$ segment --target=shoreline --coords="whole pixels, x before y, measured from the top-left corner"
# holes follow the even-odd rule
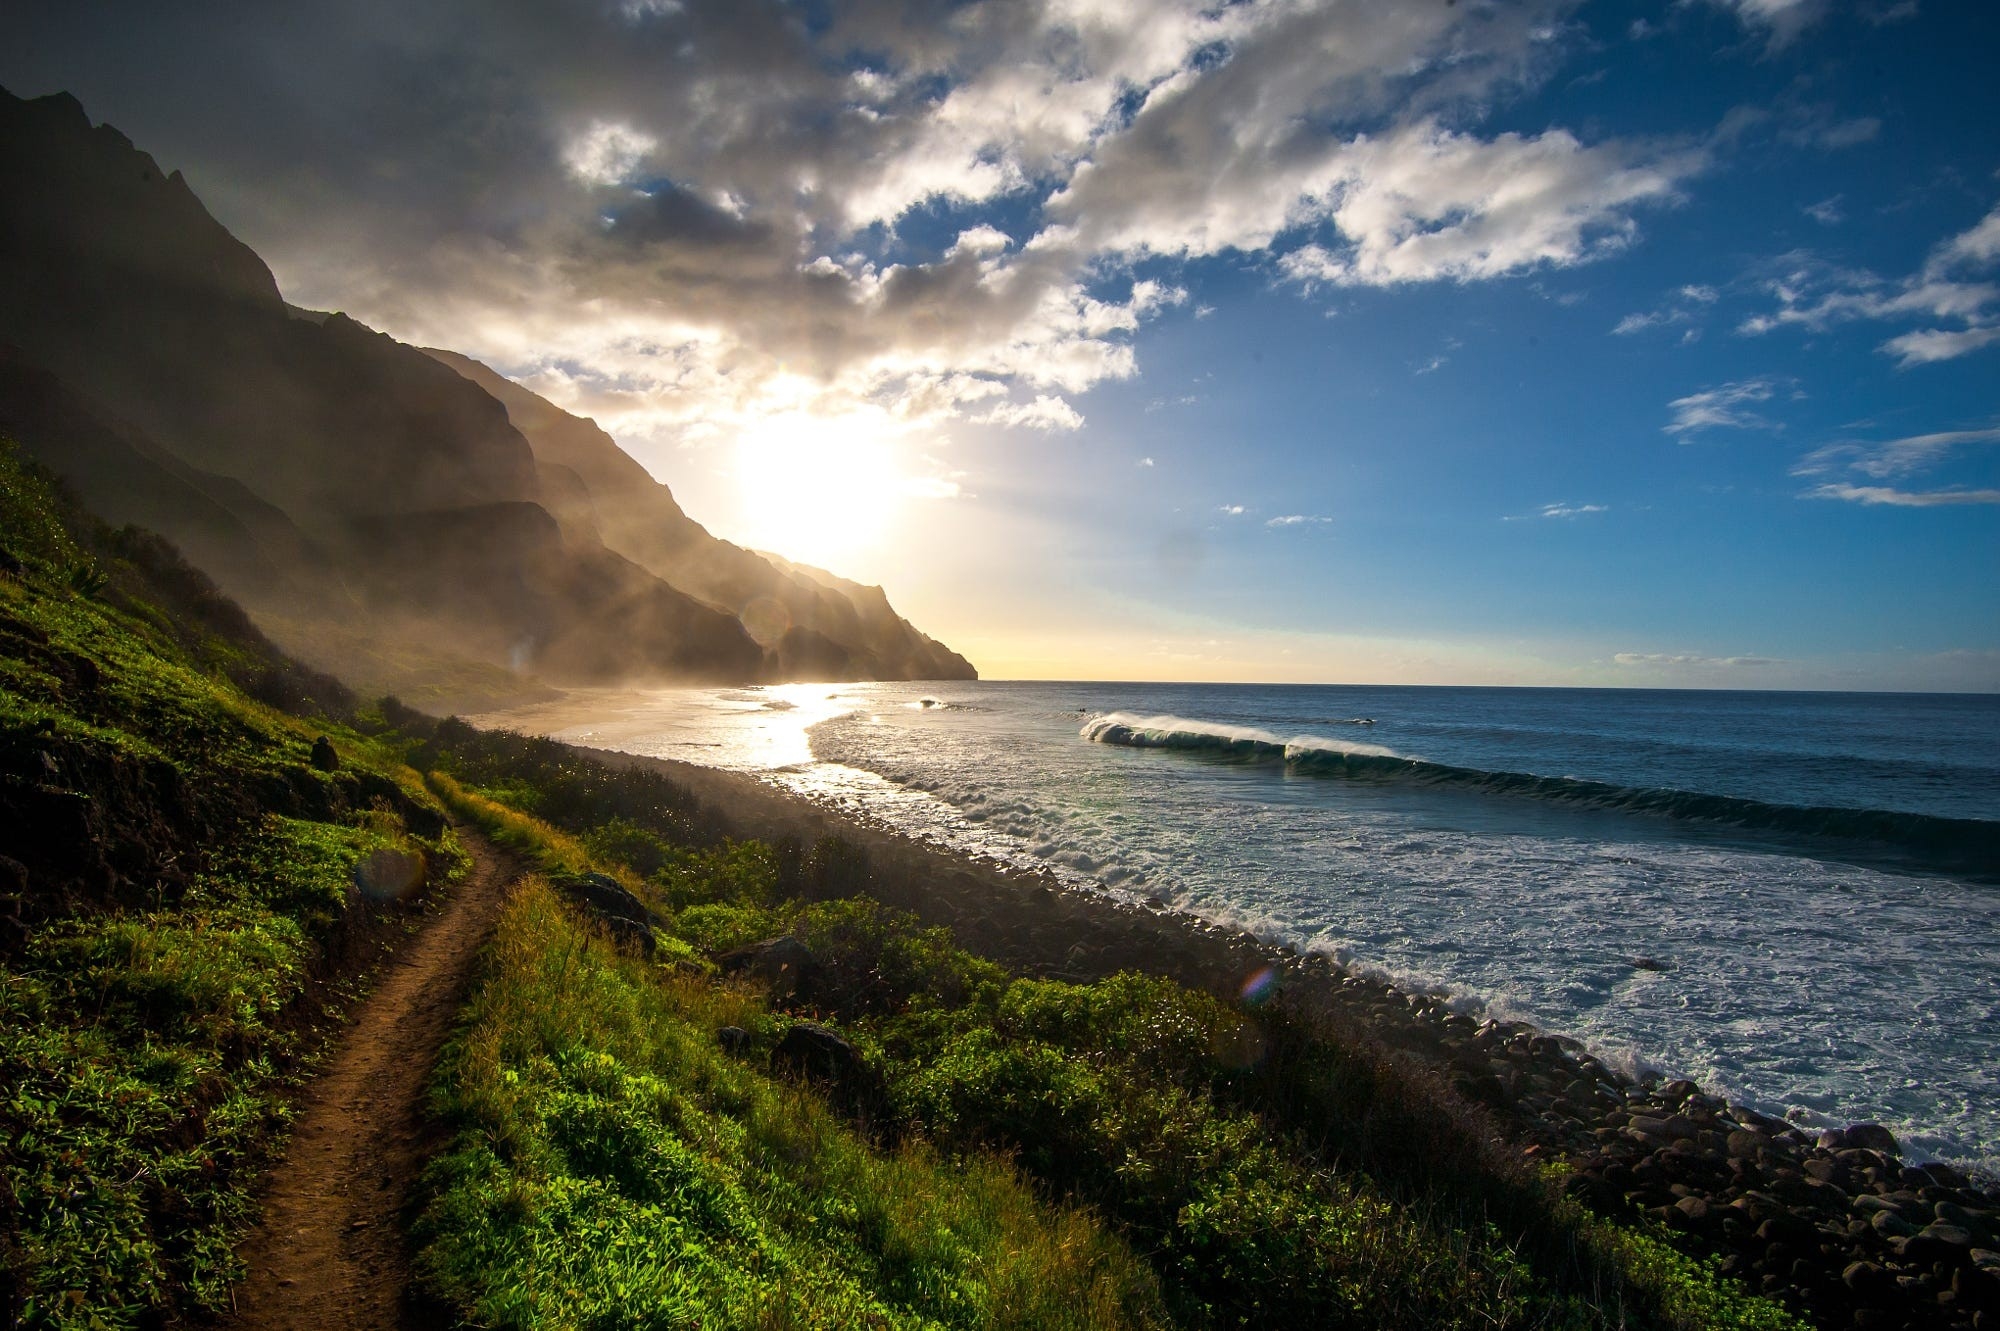
[[[1570,1170],[1564,1188],[1600,1213],[1634,1220],[1641,1211],[1753,1286],[1821,1319],[1847,1309],[1828,1325],[1991,1328],[2000,1319],[2000,1181],[1943,1164],[1909,1165],[1888,1130],[1868,1123],[1814,1133],[1703,1092],[1691,1081],[1627,1075],[1568,1037],[1547,1035],[1525,1022],[1467,1017],[1444,1000],[1194,915],[1078,890],[1054,873],[984,861],[777,787],[748,772],[572,744],[611,767],[655,769],[685,786],[739,835],[756,839],[839,837],[867,852],[869,894],[930,924],[948,926],[966,948],[1033,977],[1087,983],[1123,970],[1149,971],[1237,1002],[1267,970],[1276,980],[1272,999],[1312,1016],[1338,1038],[1373,1048],[1425,1076],[1467,1117],[1488,1127],[1496,1151],[1531,1167],[1561,1159]]]

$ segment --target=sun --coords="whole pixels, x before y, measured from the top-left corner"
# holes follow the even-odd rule
[[[805,563],[830,565],[881,545],[888,536],[908,491],[891,442],[883,436],[882,422],[861,416],[825,417],[795,412],[768,417],[749,426],[739,435],[736,458],[747,544]]]

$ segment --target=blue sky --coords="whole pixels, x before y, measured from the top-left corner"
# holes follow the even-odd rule
[[[304,305],[341,308],[402,338],[466,350],[604,424],[716,532],[885,585],[901,610],[995,676],[2000,689],[2000,17],[1990,5],[1772,0],[1380,6],[1308,3],[716,6],[655,0],[595,7],[354,5],[314,16],[28,5],[27,41],[0,55],[0,81],[22,95],[68,88],[189,180]]]

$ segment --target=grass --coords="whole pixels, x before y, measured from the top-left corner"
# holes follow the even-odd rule
[[[675,841],[700,812],[623,792],[592,809],[583,794],[620,774],[579,775],[536,741],[481,734],[468,760],[445,727],[423,760],[485,784],[472,790],[440,770],[431,777],[447,804],[556,875],[608,870],[647,899],[666,922],[658,961],[619,954],[545,891],[510,924],[440,1104],[460,1134],[425,1230],[435,1292],[464,1318],[500,1322],[503,1304],[544,1325],[757,1325],[774,1275],[765,1247],[661,1212],[660,1221],[692,1244],[677,1269],[735,1272],[702,1296],[639,1279],[622,1243],[465,1239],[460,1227],[497,1213],[499,1196],[531,1196],[565,1216],[577,1164],[545,1144],[563,1133],[547,1116],[582,1092],[630,1105],[704,1103],[695,1117],[658,1119],[703,1162],[726,1162],[733,1214],[761,1215],[796,1184],[741,1164],[775,1134],[822,1144],[829,1105],[851,1126],[839,1147],[973,1177],[1001,1162],[1056,1214],[1083,1217],[1145,1259],[1156,1321],[1173,1326],[1531,1326],[1796,1327],[1785,1311],[1675,1250],[1668,1237],[1591,1215],[1562,1195],[1560,1179],[1498,1168],[1431,1107],[1409,1102],[1423,1088],[1269,1010],[1247,1011],[1160,977],[1125,974],[1087,985],[1017,978],[849,889],[865,875],[850,848]],[[767,1091],[769,1054],[790,1023],[807,1017],[837,1028],[860,1054],[861,1069],[815,1095]],[[808,983],[783,1003],[714,977],[717,957],[779,934],[802,940],[815,958]],[[891,1202],[880,1173],[815,1174],[810,1195],[862,1215]],[[895,1326],[894,1280],[858,1256],[845,1262]],[[667,1138],[630,1128],[607,1158],[633,1159]],[[573,1007],[568,993],[614,972],[619,996]],[[718,1135],[705,1097],[720,1087],[738,1126]],[[725,1023],[747,1032],[740,1055],[724,1056],[712,1033]],[[601,1055],[604,1089],[575,1080]],[[833,1320],[865,1324],[862,1304],[844,1304]],[[545,1032],[528,1046],[508,1046],[528,1026]],[[694,1320],[647,1321],[669,1307]]]
[[[1041,1201],[1006,1162],[989,1154],[947,1158],[920,1139],[889,1149],[870,1143],[809,1089],[784,1083],[721,1051],[717,1030],[745,1023],[769,1040],[775,1025],[759,996],[621,954],[537,883],[516,897],[501,924],[486,977],[440,1070],[436,1110],[454,1130],[453,1145],[430,1170],[431,1199],[419,1228],[423,1277],[431,1293],[472,1324],[497,1327],[1144,1327],[1164,1324],[1147,1264],[1086,1212]]]
[[[407,923],[401,911],[357,898],[351,879],[359,857],[384,848],[422,856],[433,881],[452,879],[466,862],[438,806],[393,748],[324,716],[294,716],[246,690],[298,703],[339,692],[278,658],[215,590],[143,533],[105,531],[74,510],[45,478],[0,446],[0,522],[9,573],[0,579],[0,852],[9,857],[0,910],[10,928],[0,940],[0,1318],[31,1327],[143,1327],[226,1307],[257,1180],[283,1146],[291,1094],[355,986],[349,956]],[[335,772],[311,765],[312,742],[327,734],[343,760]]]
[[[433,883],[464,868],[446,809],[520,853],[537,873],[509,907],[433,1090],[447,1144],[426,1175],[417,1237],[420,1277],[442,1320],[511,1327],[1697,1327],[1792,1328],[1783,1311],[1676,1250],[1672,1235],[1585,1212],[1560,1185],[1506,1160],[1423,1078],[1279,1005],[1249,1011],[1154,975],[1072,984],[1018,977],[870,899],[868,859],[846,844],[742,843],[680,787],[652,772],[614,770],[558,745],[429,721],[394,702],[357,708],[336,684],[286,661],[204,580],[144,533],[103,531],[0,446],[0,1316],[33,1327],[140,1329],[224,1309],[257,1178],[283,1146],[290,1101],[377,946],[411,917],[354,892],[356,864],[380,850],[420,856]],[[557,889],[583,872],[609,873],[656,911],[659,945],[645,956],[615,944]],[[796,938],[813,959],[779,991],[728,970],[732,951],[778,936]],[[802,1076],[774,1056],[805,1022],[839,1036],[852,1056],[831,1076]],[[313,762],[322,735],[339,762]]]

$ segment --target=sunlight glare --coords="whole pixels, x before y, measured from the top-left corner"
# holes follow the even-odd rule
[[[773,416],[746,428],[738,440],[737,467],[747,544],[803,562],[823,566],[882,543],[908,490],[886,435],[885,422],[864,416],[823,417],[797,412]]]

